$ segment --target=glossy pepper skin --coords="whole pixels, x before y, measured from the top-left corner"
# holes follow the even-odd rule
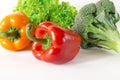
[[[13,13],[4,17],[2,21],[0,23],[0,42],[1,46],[5,48],[6,49],[15,51],[24,49],[25,48],[29,45],[30,41],[27,37],[26,34],[26,26],[29,22],[29,21],[25,14],[24,14],[20,12],[15,12],[17,13]],[[9,39],[11,36],[11,40]]]
[[[44,38],[44,37],[46,34],[50,36],[50,38],[51,44],[47,50],[42,47],[43,45],[42,43],[34,42],[32,48],[33,54],[37,59],[52,63],[58,64],[62,64],[72,60],[78,53],[80,49],[81,40],[82,40],[80,36],[76,33],[68,29],[64,29],[62,28],[58,25],[54,23],[50,22],[43,22],[39,24],[36,29],[35,36],[37,39],[41,39]]]

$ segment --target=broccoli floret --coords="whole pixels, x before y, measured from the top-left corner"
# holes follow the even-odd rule
[[[93,3],[89,3],[91,4],[86,5],[82,8],[80,10],[78,15],[79,15],[84,18],[84,17],[88,15],[92,15],[95,16],[96,10],[96,5]]]
[[[119,14],[116,12],[115,7],[113,2],[108,0],[101,0],[97,2],[96,5],[97,10],[96,14],[98,15],[104,10],[105,10],[107,15],[109,15],[110,19],[113,19],[114,24],[115,23],[119,21]]]
[[[97,13],[96,11],[97,15],[103,11],[104,9],[107,13],[108,14],[112,14],[113,13],[114,15],[115,11],[115,7],[113,3],[114,2],[112,2],[108,0],[101,0],[96,3]]]
[[[75,26],[74,24],[73,29],[79,33],[82,33],[85,29],[87,27],[83,27],[86,26],[92,22],[93,22],[96,11],[96,7],[94,3],[92,3],[87,5],[86,5],[82,8],[80,10],[78,14],[76,15],[75,20]]]
[[[75,23],[72,29],[81,35],[83,39],[81,46],[81,47],[87,49],[85,48],[98,47],[103,48],[111,50],[115,50],[116,52],[120,53],[120,34],[118,30],[117,29],[116,23],[120,20],[119,14],[116,12],[115,7],[113,3],[114,2],[112,2],[108,0],[100,0],[100,1],[95,4],[96,3],[93,3],[86,5],[82,8],[80,10],[75,19]]]

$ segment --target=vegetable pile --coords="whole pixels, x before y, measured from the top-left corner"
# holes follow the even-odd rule
[[[35,57],[39,60],[42,60],[46,62],[57,64],[62,64],[70,61],[75,58],[75,57],[78,53],[80,50],[80,46],[85,49],[93,47],[97,47],[117,51],[115,52],[120,53],[120,34],[117,28],[116,23],[120,20],[120,16],[116,10],[113,2],[109,0],[101,0],[96,3],[91,3],[84,6],[78,11],[77,11],[76,7],[72,6],[67,2],[61,2],[61,4],[59,0],[18,0],[18,2],[15,8],[14,9],[14,13],[11,14],[4,17],[2,21],[0,23],[0,42],[1,46],[9,50],[16,51],[22,50],[26,48],[31,42],[33,43],[32,48],[32,52]]]
[[[33,54],[37,59],[52,63],[57,64],[62,64],[71,61],[78,53],[80,49],[80,45],[82,40],[81,36],[79,36],[79,34],[69,29],[74,25],[74,19],[77,14],[78,13],[76,8],[75,7],[70,5],[68,2],[64,2],[60,3],[59,0],[18,0],[17,6],[15,7],[14,12],[14,13],[9,15],[2,20],[0,24],[0,32],[1,46],[2,46],[7,49],[10,50],[16,51],[25,49],[30,43],[31,40],[33,43],[32,50]]]
[[[75,25],[73,26],[73,30],[80,34],[82,36],[83,40],[81,45],[83,49],[84,48],[97,47],[113,50],[114,50],[119,53],[120,53],[120,34],[118,30],[117,31],[116,23],[119,21],[120,17],[118,13],[117,13],[114,5],[113,2],[112,2],[108,0],[102,0],[98,1],[95,5],[95,3],[91,3],[81,8],[75,19]]]

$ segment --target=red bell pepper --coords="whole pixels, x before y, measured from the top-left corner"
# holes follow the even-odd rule
[[[34,41],[32,48],[33,55],[38,59],[41,60],[48,62],[54,63],[56,64],[60,64],[65,63],[73,59],[77,54],[79,52],[81,41],[82,40],[80,36],[76,33],[68,29],[64,29],[62,28],[58,25],[54,23],[50,22],[42,22],[42,23],[38,25],[36,29],[35,36],[37,38],[35,38],[30,35],[30,31],[32,27],[33,26],[29,25],[28,24],[26,33],[29,39],[33,41]]]

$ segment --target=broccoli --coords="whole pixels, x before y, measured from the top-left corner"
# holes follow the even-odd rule
[[[83,39],[81,46],[81,47],[85,49],[89,48],[94,47],[104,48],[109,50],[113,50],[119,53],[120,53],[120,34],[117,28],[116,23],[120,20],[120,16],[119,15],[115,9],[115,7],[113,3],[114,2],[112,2],[108,0],[101,0],[96,3],[92,3],[88,4],[81,8],[75,19],[75,23],[73,27],[72,28],[73,30],[81,35]]]

